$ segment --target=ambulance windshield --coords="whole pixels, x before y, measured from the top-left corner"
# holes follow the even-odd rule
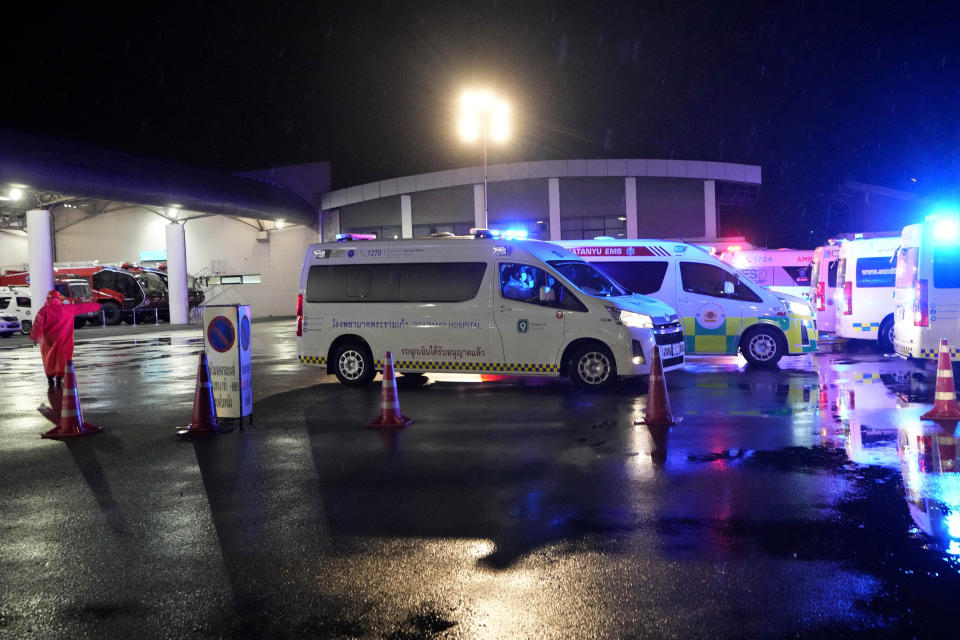
[[[584,293],[592,296],[603,297],[611,297],[628,295],[626,291],[592,265],[582,261],[552,261],[548,263],[554,268],[572,284]]]

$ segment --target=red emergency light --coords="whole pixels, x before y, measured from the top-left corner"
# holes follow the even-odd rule
[[[914,319],[914,326],[919,327],[929,327],[928,283],[927,279],[919,279],[915,286],[913,311]]]
[[[296,316],[297,314],[297,335],[298,337],[302,336],[303,328],[303,294],[298,294],[297,299]]]

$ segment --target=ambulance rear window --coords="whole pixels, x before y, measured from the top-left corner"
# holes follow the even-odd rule
[[[960,288],[960,246],[955,245],[951,246],[940,246],[935,248],[933,254],[933,279],[935,288]]]
[[[662,285],[669,263],[665,261],[632,261],[630,262],[600,262],[592,263],[595,267],[632,292],[638,294],[648,294],[658,292]]]
[[[910,288],[914,287],[916,283],[918,259],[919,247],[904,247],[900,249],[895,281],[895,286],[899,288]]]

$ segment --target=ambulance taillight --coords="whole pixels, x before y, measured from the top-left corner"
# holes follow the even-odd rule
[[[825,293],[826,283],[822,281],[817,283],[817,287],[816,294],[817,299],[818,311],[826,311],[826,291]]]
[[[853,283],[850,281],[846,281],[844,284],[843,299],[844,305],[842,313],[845,315],[852,315],[852,287]]]
[[[296,316],[297,314],[297,335],[298,337],[302,336],[303,330],[303,294],[298,294],[297,301]]]
[[[915,285],[913,310],[914,318],[914,326],[919,327],[929,327],[928,282],[926,279],[919,279]]]

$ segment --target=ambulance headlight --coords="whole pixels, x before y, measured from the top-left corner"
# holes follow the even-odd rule
[[[635,328],[653,328],[653,322],[651,316],[630,311],[620,310],[620,320],[623,325]]]
[[[811,308],[807,304],[793,301],[789,301],[789,309],[791,313],[804,317],[812,317],[813,315]]]

